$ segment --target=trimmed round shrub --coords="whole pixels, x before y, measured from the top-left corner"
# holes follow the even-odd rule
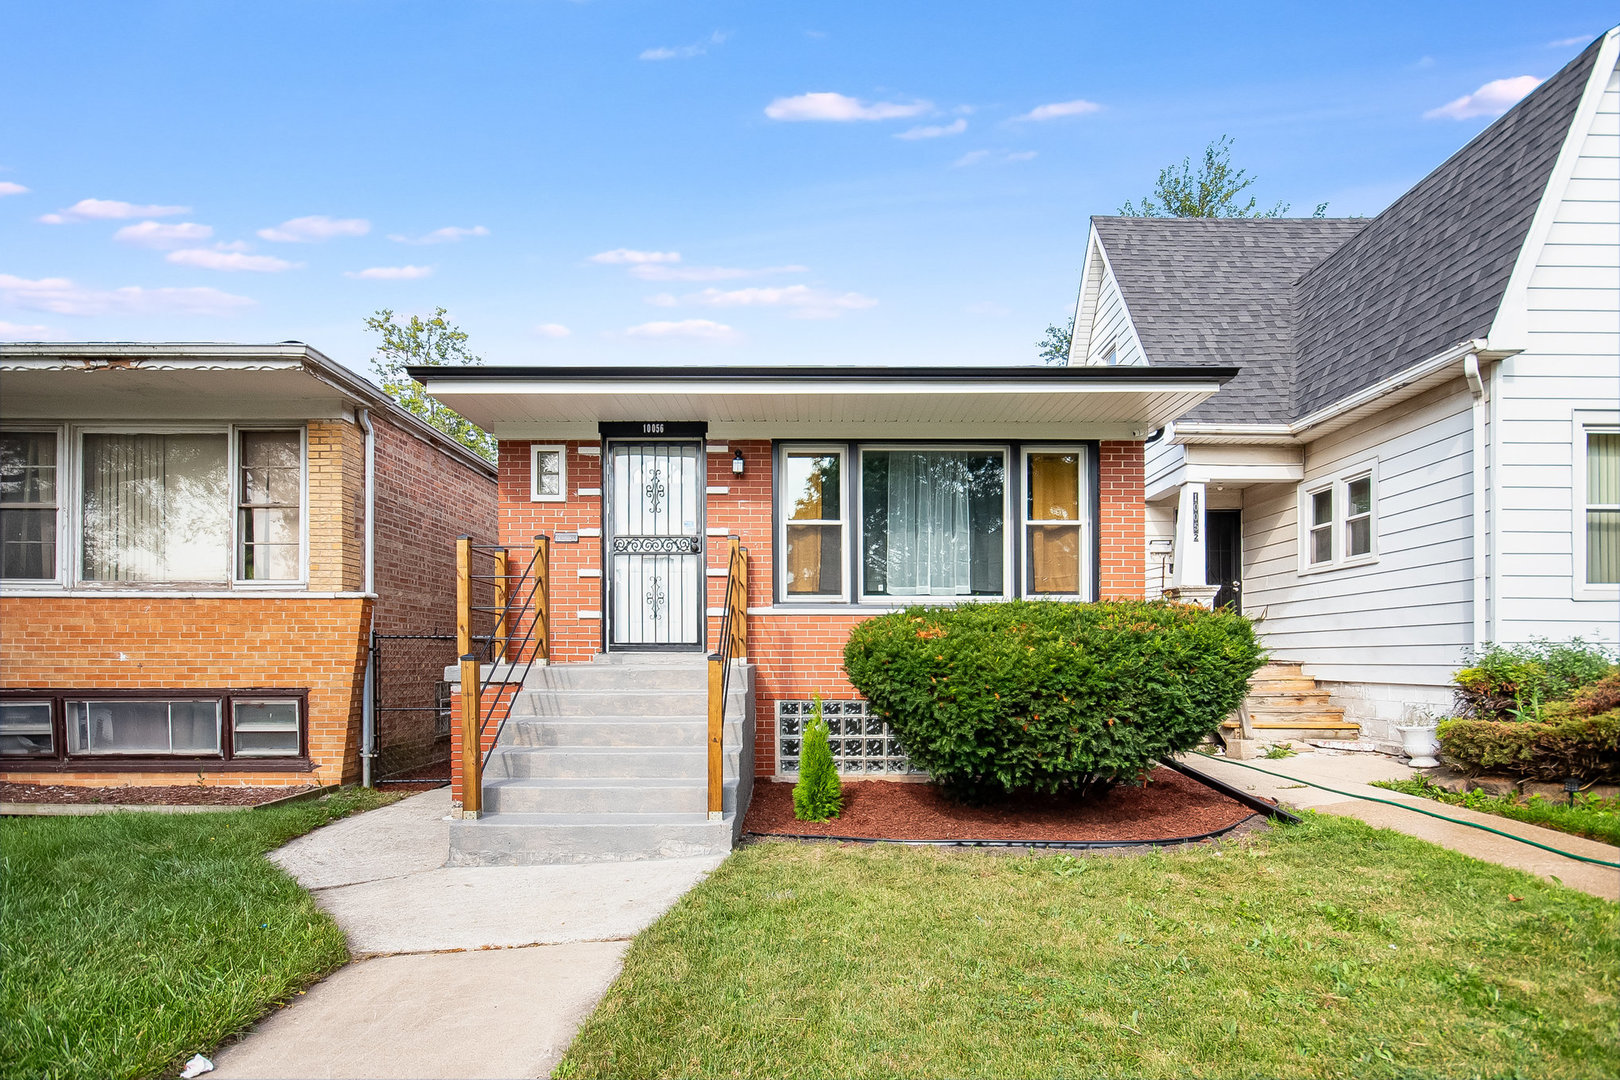
[[[845,649],[845,671],[872,711],[889,722],[910,760],[955,798],[983,802],[1015,793],[1098,793],[1121,781],[1134,781],[1163,756],[1188,750],[1210,735],[1239,704],[1265,656],[1247,619],[1232,613],[1167,602],[1102,602],[1015,601],[940,608],[913,608],[873,618],[854,627]]]

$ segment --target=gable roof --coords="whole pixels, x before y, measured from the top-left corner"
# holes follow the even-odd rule
[[[1219,394],[1188,415],[1188,420],[1233,423],[1287,423],[1360,391],[1461,342],[1487,335],[1588,82],[1603,36],[1373,219],[1155,219],[1100,217],[1092,220],[1150,364],[1239,363],[1244,369]]]
[[[1150,364],[1240,366],[1239,374],[1213,399],[1192,411],[1186,419],[1239,418],[1248,423],[1285,422],[1290,419],[1294,369],[1295,282],[1368,224],[1362,219],[1203,219],[1102,217],[1092,219]]]

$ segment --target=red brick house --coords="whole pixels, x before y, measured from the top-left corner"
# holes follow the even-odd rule
[[[124,344],[0,344],[0,779],[51,784],[334,784],[361,775],[369,635],[454,626],[454,537],[495,529],[495,467],[394,404],[374,386],[304,345]]]
[[[434,397],[497,435],[501,544],[521,550],[539,533],[551,536],[550,644],[552,669],[652,663],[641,683],[552,675],[537,691],[514,745],[495,748],[484,790],[485,819],[457,835],[466,861],[537,861],[585,856],[560,852],[518,854],[528,841],[497,837],[497,823],[515,814],[537,822],[578,808],[594,776],[643,785],[701,774],[701,725],[690,742],[644,726],[633,730],[686,748],[609,747],[604,725],[587,723],[592,714],[626,712],[641,687],[702,687],[678,669],[717,645],[732,536],[749,552],[747,628],[754,724],[752,746],[728,747],[728,817],[746,802],[749,776],[791,775],[797,768],[796,718],[818,692],[836,715],[834,757],[847,774],[888,773],[906,768],[891,738],[864,711],[840,664],[848,629],[874,613],[915,605],[1034,596],[1083,599],[1144,596],[1143,441],[1216,392],[1233,368],[1063,368],[420,368],[411,372]],[[620,692],[569,717],[563,694]],[[646,815],[687,802],[653,803],[622,791],[618,805]],[[667,830],[643,854],[691,849]],[[574,793],[536,791],[542,780]]]

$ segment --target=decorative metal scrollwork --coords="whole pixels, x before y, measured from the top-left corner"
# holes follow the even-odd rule
[[[654,620],[660,620],[667,597],[661,578],[655,576],[650,579],[650,587],[645,596],[648,607],[649,617]]]
[[[615,536],[612,541],[612,553],[617,554],[664,554],[679,555],[696,554],[702,552],[702,538],[695,536]]]
[[[651,473],[648,481],[644,487],[644,491],[648,498],[650,512],[655,515],[659,513],[661,503],[666,493],[666,488],[661,479],[660,470],[654,469]]]

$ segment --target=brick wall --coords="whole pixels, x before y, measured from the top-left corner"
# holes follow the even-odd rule
[[[307,433],[308,458],[309,554],[308,580],[311,591],[358,591],[364,584],[364,435],[354,421],[310,421]]]
[[[30,771],[19,765],[0,773],[0,779],[34,783],[137,784],[197,783],[199,769],[204,783],[283,785],[349,782],[358,776],[358,738],[369,601],[363,599],[281,598],[26,597],[0,596],[0,625],[5,627],[6,646],[0,659],[0,684],[8,688],[71,689],[308,689],[311,772],[209,771],[206,761],[189,771]]]
[[[755,614],[749,620],[750,655],[756,665],[756,775],[769,776],[775,768],[775,709],[777,700],[809,698],[816,691],[829,698],[857,697],[842,671],[842,651],[850,629],[870,614]],[[732,440],[723,452],[707,455],[707,484],[728,491],[707,497],[707,525],[738,536],[750,553],[749,606],[761,609],[772,604],[771,443],[766,440]],[[1100,597],[1140,599],[1145,568],[1143,449],[1141,442],[1102,442],[1099,457]],[[601,526],[601,498],[576,495],[579,487],[600,488],[600,457],[581,457],[579,448],[596,442],[568,444],[568,497],[565,503],[529,502],[529,442],[503,442],[500,451],[501,536],[507,545],[526,544],[534,533]],[[578,618],[579,610],[599,611],[602,605],[599,577],[580,578],[578,571],[602,569],[600,537],[582,538],[579,544],[554,547],[553,655],[560,663],[586,660],[599,650],[601,620]],[[716,536],[708,540],[707,566],[717,570],[727,566],[727,544]],[[709,578],[709,608],[717,609],[723,605],[725,578]],[[744,455],[745,476],[732,475],[731,458],[738,449]],[[717,647],[719,616],[709,618],[709,647]]]

